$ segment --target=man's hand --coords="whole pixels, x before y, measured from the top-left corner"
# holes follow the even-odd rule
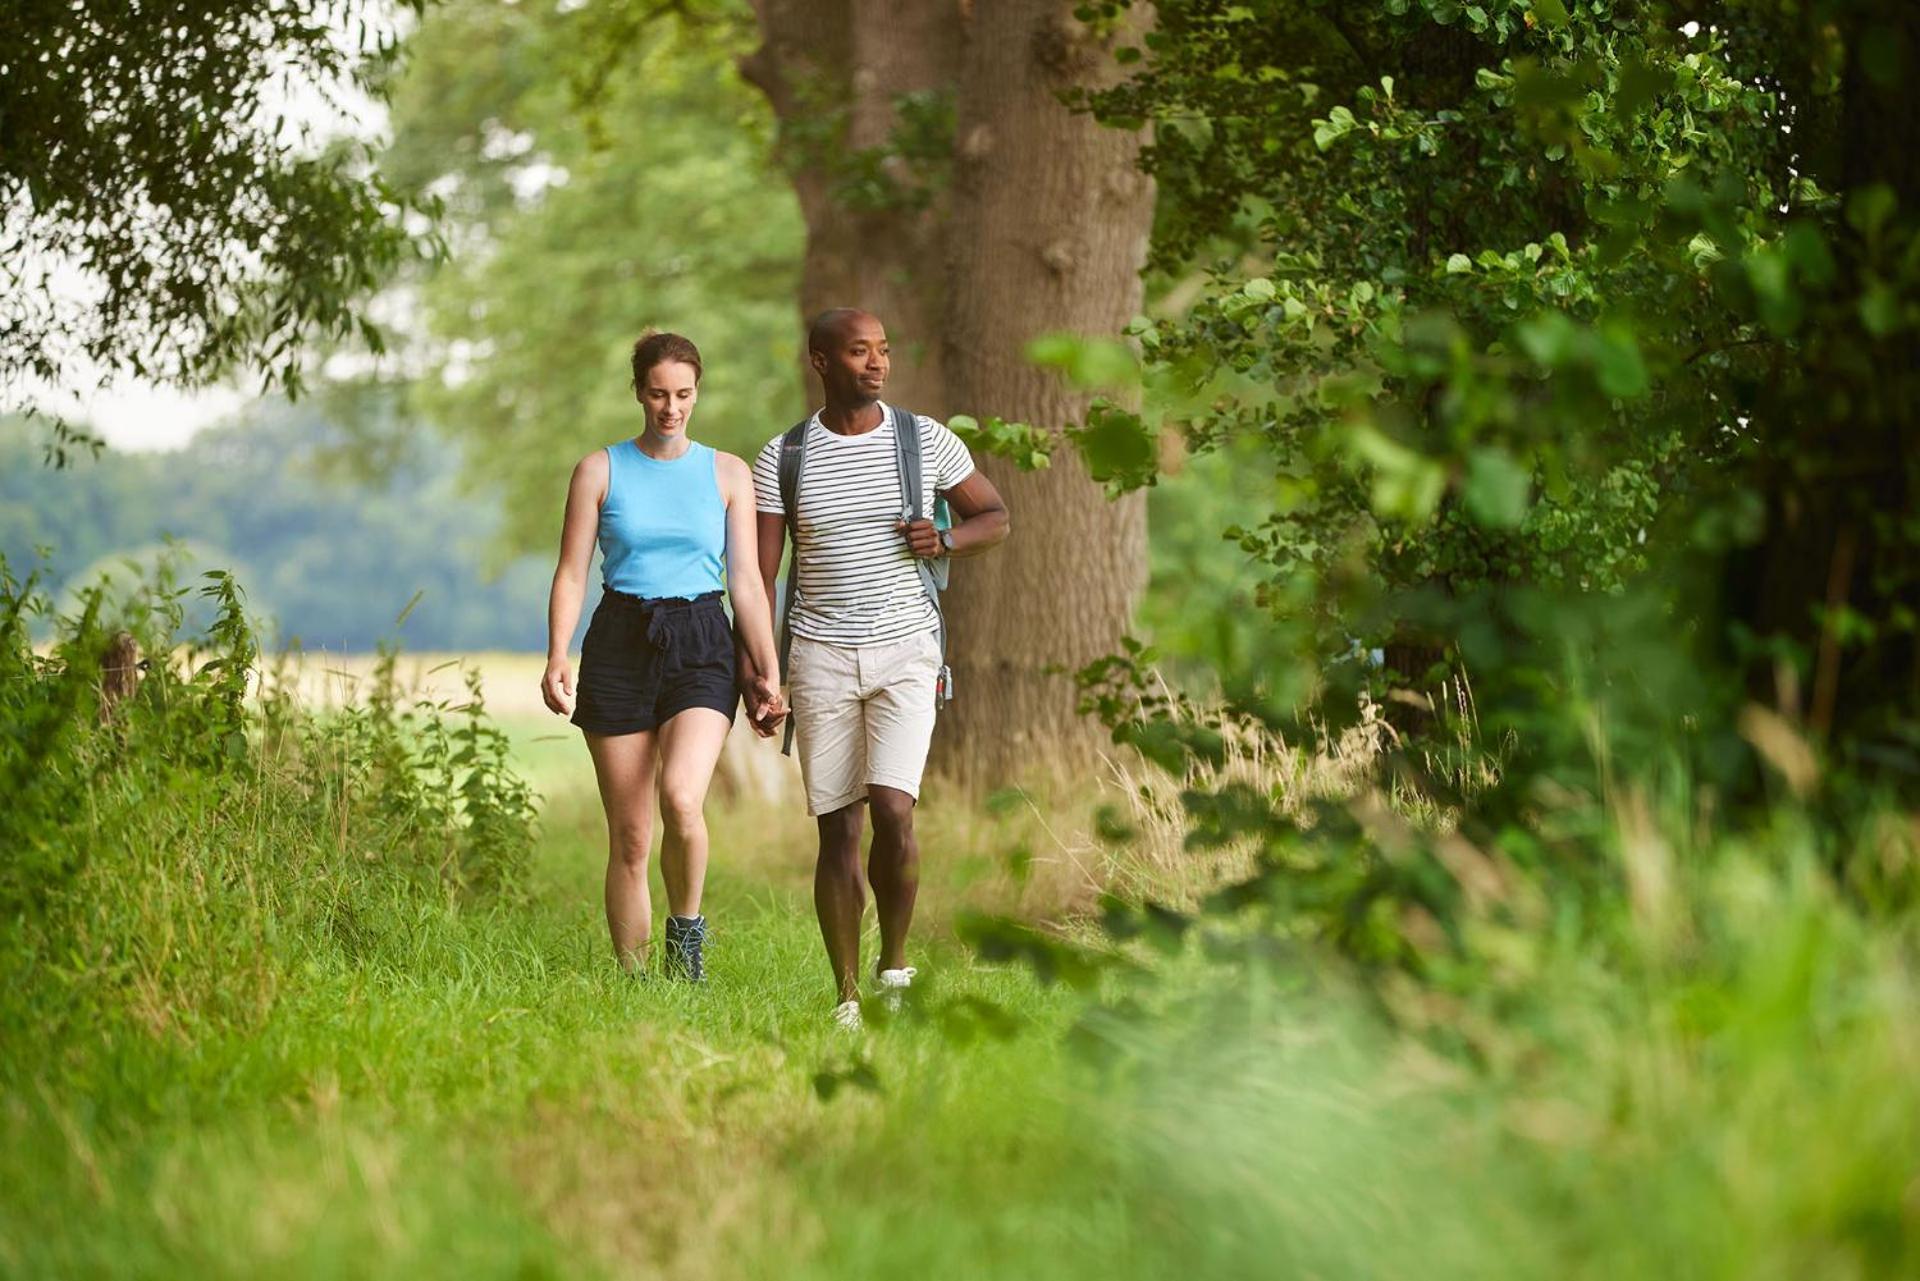
[[[745,692],[747,718],[756,735],[765,738],[771,737],[788,712],[785,701],[777,687],[765,676],[755,676],[750,682]]]
[[[575,693],[574,678],[570,663],[564,656],[549,659],[541,684],[543,700],[550,711],[557,715],[570,715],[575,706]]]
[[[904,536],[913,555],[928,559],[935,559],[947,554],[946,549],[940,540],[938,531],[931,519],[922,519],[915,521],[897,521],[896,527]]]

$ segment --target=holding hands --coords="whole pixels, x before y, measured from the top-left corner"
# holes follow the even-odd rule
[[[751,677],[744,691],[748,721],[756,734],[763,738],[770,738],[788,713],[788,707],[777,685],[763,674]]]

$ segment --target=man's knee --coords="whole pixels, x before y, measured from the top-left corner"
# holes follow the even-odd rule
[[[869,790],[869,803],[871,807],[877,836],[898,840],[912,836],[915,799],[910,793],[897,789],[873,785]]]
[[[838,846],[857,847],[860,843],[860,833],[866,824],[866,801],[855,801],[849,804],[813,820],[820,825],[820,850]]]

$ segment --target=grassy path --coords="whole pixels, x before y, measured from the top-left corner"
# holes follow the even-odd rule
[[[144,811],[112,867],[130,888],[89,946],[64,938],[29,1019],[0,1020],[10,1089],[0,1093],[0,1277],[896,1278],[1501,1277],[1869,1277],[1914,1274],[1915,1033],[1911,952],[1817,890],[1747,871],[1726,883],[1712,965],[1622,976],[1576,950],[1529,971],[1549,986],[1523,1026],[1497,1026],[1474,1006],[1408,991],[1403,1015],[1480,1037],[1476,1068],[1394,1029],[1344,971],[1301,954],[1266,964],[1207,966],[1198,954],[1235,941],[1217,929],[1122,992],[1156,1017],[1102,1022],[1103,1066],[1073,1050],[1083,1006],[1018,969],[980,965],[945,928],[961,905],[1009,906],[1081,855],[1046,843],[1040,814],[973,811],[934,796],[927,810],[916,1010],[856,1038],[838,1030],[809,902],[811,836],[803,815],[712,807],[711,984],[629,981],[610,963],[599,903],[605,839],[582,745],[545,727],[521,734],[519,757],[548,800],[528,895],[493,907],[454,907],[432,891],[373,892],[379,848],[349,832],[317,854],[309,821],[262,832],[263,815],[187,796]],[[159,979],[128,958],[146,926],[166,933]],[[1025,842],[1025,880],[1009,872],[1004,853]]]
[[[0,1221],[0,1272],[8,1275],[385,1276],[847,1276],[906,1266],[918,1275],[980,1276],[976,1261],[1036,1239],[1026,1195],[1055,1183],[1072,1146],[1039,1142],[1037,1163],[1008,1159],[1058,1127],[1058,1098],[1039,1084],[1057,1077],[1060,1004],[1019,971],[983,969],[931,929],[916,957],[935,1001],[977,995],[1028,1021],[1006,1039],[981,1038],[964,1053],[927,1019],[856,1037],[830,1025],[830,993],[808,899],[811,842],[804,816],[714,811],[711,982],[704,987],[625,980],[608,961],[598,898],[605,843],[584,751],[567,739],[527,745],[527,766],[548,798],[529,900],[484,912],[424,906],[413,919],[336,922],[353,944],[276,994],[265,1025],[254,1035],[126,1048],[112,1059],[120,1079],[12,1111],[7,1172],[36,1188]],[[932,918],[954,902],[953,879],[930,877]],[[1048,1229],[1075,1236],[1100,1222],[1075,1210]],[[1013,1213],[1000,1222],[979,1194],[997,1186]],[[818,1074],[846,1084],[822,1098]]]

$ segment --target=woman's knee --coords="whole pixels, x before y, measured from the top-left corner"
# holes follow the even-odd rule
[[[610,819],[609,827],[610,841],[614,858],[630,868],[644,871],[647,865],[652,834],[650,816],[638,815]]]
[[[704,789],[669,780],[663,782],[661,787],[660,806],[664,821],[669,829],[678,832],[696,830],[704,823]]]

